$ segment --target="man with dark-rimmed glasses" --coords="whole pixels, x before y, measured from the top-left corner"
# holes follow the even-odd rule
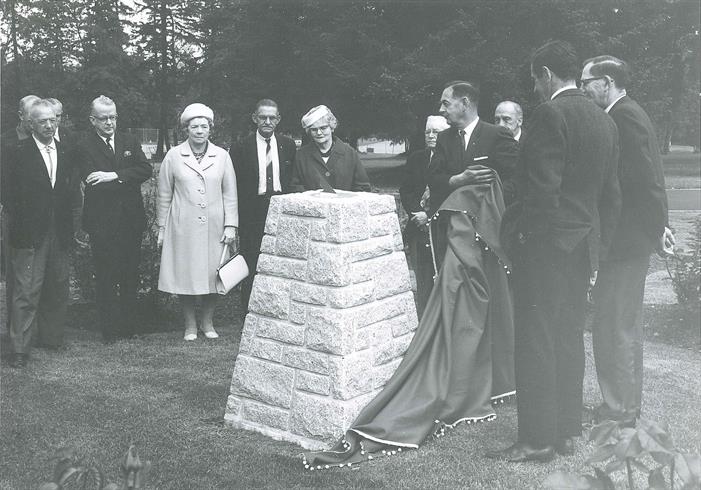
[[[152,170],[138,140],[133,136],[116,131],[118,115],[115,103],[107,97],[100,96],[92,101],[90,118],[94,131],[89,131],[81,143],[79,165],[81,176],[85,183],[84,207],[82,221],[83,229],[89,234],[96,273],[96,298],[100,316],[101,328],[104,341],[109,342],[138,333],[136,318],[136,297],[138,286],[138,273],[142,236],[146,221],[140,185],[151,176]]]
[[[645,281],[650,255],[655,248],[660,251],[673,245],[673,237],[667,227],[667,204],[661,158],[656,135],[651,120],[640,106],[627,95],[626,88],[630,79],[630,70],[625,62],[612,56],[599,56],[585,61],[581,79],[581,87],[588,96],[611,116],[618,128],[620,146],[618,174],[622,195],[621,215],[611,245],[608,257],[602,262],[594,292],[595,314],[592,326],[594,356],[603,402],[597,409],[596,418],[614,420],[626,425],[634,425],[641,408],[643,361],[642,309]]]

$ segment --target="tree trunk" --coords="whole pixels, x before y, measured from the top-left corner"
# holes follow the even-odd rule
[[[669,83],[671,100],[670,106],[665,115],[664,132],[664,138],[662,145],[661,152],[665,154],[669,153],[673,137],[675,122],[675,118],[678,114],[681,106],[684,86],[684,65],[681,51],[682,47],[679,42],[675,42],[675,47],[677,51],[672,58]]]

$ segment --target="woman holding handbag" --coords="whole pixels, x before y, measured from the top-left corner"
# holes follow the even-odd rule
[[[214,339],[218,337],[213,325],[213,315],[217,298],[217,268],[225,255],[223,248],[230,247],[234,253],[238,246],[237,232],[238,220],[236,178],[228,152],[208,141],[213,122],[213,111],[203,104],[195,103],[186,107],[180,117],[180,123],[187,135],[187,141],[170,149],[162,162],[158,178],[157,217],[159,227],[158,242],[162,249],[158,290],[179,295],[183,310],[185,327],[184,340],[191,341],[197,338],[198,327],[195,312],[197,297],[202,299],[202,316],[199,327],[206,338]]]

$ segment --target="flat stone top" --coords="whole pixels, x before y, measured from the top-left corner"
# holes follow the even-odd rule
[[[317,190],[304,191],[306,192],[272,196],[271,202],[274,206],[279,206],[281,213],[308,216],[327,216],[327,209],[336,209],[353,208],[358,212],[364,208],[364,214],[373,215],[396,212],[395,200],[392,195],[338,190],[334,193]]]

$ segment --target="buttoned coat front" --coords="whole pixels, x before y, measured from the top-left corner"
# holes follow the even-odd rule
[[[216,293],[216,272],[224,246],[221,240],[225,226],[238,226],[238,215],[236,177],[230,157],[225,150],[210,143],[202,160],[198,163],[187,141],[169,150],[162,162],[158,178],[157,216],[159,226],[164,227],[164,234],[158,290],[175,294],[196,295]]]

